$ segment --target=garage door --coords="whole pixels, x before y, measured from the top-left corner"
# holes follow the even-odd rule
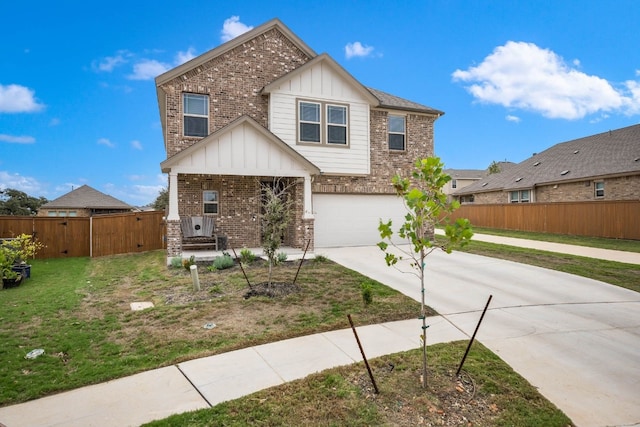
[[[400,198],[394,195],[351,195],[317,194],[312,197],[315,216],[315,247],[357,246],[377,244],[381,240],[378,230],[379,220],[387,221],[389,219],[393,219],[393,230],[397,230],[407,212]]]

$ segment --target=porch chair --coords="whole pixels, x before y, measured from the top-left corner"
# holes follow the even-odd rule
[[[215,223],[213,218],[209,216],[193,216],[181,218],[182,244],[183,249],[190,249],[194,250],[201,249],[218,250],[218,237],[215,231]]]

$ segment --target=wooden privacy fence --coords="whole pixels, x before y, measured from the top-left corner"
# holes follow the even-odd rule
[[[88,256],[95,257],[125,253],[141,252],[165,248],[165,238],[166,230],[163,211],[152,211],[147,212],[116,214],[87,217],[44,217],[22,216],[0,216],[0,238],[11,238],[23,233],[33,235],[46,246],[36,257],[40,258],[51,258]]]
[[[453,214],[452,219],[460,217],[469,219],[473,226],[501,229],[596,237],[640,240],[640,201],[597,201],[592,202],[533,203],[501,204],[488,204],[484,205],[464,204]]]

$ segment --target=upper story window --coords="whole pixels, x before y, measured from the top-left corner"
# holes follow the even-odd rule
[[[600,181],[602,182],[596,182],[594,183],[595,197],[598,198],[603,198],[605,194],[604,182]]]
[[[327,143],[332,144],[338,144],[347,145],[347,108],[343,106],[331,105],[327,105]]]
[[[205,190],[207,191],[203,191],[203,214],[219,214],[219,200],[217,191]]]
[[[321,130],[320,103],[303,102],[299,102],[299,138],[301,142],[314,142],[318,143],[321,141],[320,128]]]
[[[184,129],[184,136],[204,137],[208,135],[209,125],[209,97],[206,95],[183,93]]]
[[[519,191],[512,191],[511,190],[509,199],[510,203],[527,203],[531,201],[530,198],[530,190],[521,190]]]
[[[458,188],[457,187],[457,181],[456,179],[452,179],[451,183],[451,187],[454,189]]]
[[[308,101],[298,101],[298,141],[302,143],[318,143],[348,146],[348,106],[325,103]]]
[[[390,150],[405,151],[406,130],[405,121],[405,116],[400,116],[388,115],[388,145]]]

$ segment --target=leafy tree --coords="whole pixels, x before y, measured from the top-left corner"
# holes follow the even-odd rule
[[[41,197],[38,198],[30,196],[23,192],[15,189],[10,189],[9,188],[0,190],[0,215],[10,215],[21,216],[36,215],[39,207],[48,202],[47,198]]]
[[[169,201],[169,193],[168,188],[164,187],[166,188],[161,189],[158,196],[152,204],[153,209],[158,210],[164,210],[168,207]]]
[[[269,263],[268,286],[271,286],[272,274],[272,267],[278,263],[278,257],[277,252],[282,242],[286,230],[290,221],[290,209],[293,202],[288,196],[288,190],[294,184],[287,184],[280,178],[274,178],[273,183],[261,183],[261,187],[263,196],[262,234],[263,242],[263,249]]]
[[[426,257],[438,248],[450,254],[454,247],[466,246],[473,234],[468,219],[459,218],[452,224],[448,223],[448,215],[460,206],[458,201],[448,201],[441,188],[452,178],[443,172],[443,164],[437,156],[417,160],[410,179],[397,175],[392,178],[392,183],[398,196],[402,197],[407,211],[404,221],[397,230],[397,235],[409,244],[409,248],[397,246],[392,240],[394,233],[391,219],[385,223],[381,220],[378,227],[382,240],[378,245],[385,254],[385,260],[388,266],[394,266],[406,256],[409,260],[415,274],[420,281],[421,291],[421,305],[423,360],[422,385],[426,388],[427,378],[426,328],[425,277]],[[434,229],[435,225],[445,225],[445,244],[439,244],[433,240]],[[390,245],[395,249],[390,251]]]
[[[489,166],[487,170],[489,174],[501,173],[501,169],[499,163],[494,160]]]

